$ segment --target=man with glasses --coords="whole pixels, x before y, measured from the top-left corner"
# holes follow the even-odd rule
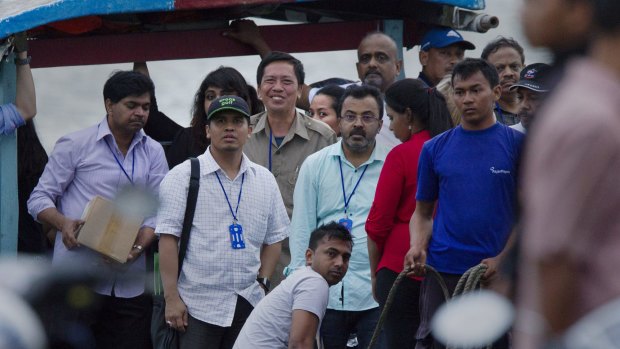
[[[351,232],[354,244],[348,272],[341,282],[331,287],[328,308],[321,326],[320,333],[325,348],[345,348],[350,333],[356,332],[360,348],[367,347],[380,314],[379,307],[372,296],[366,233],[364,227],[373,199],[378,180],[388,149],[375,141],[381,127],[384,104],[379,89],[366,85],[353,85],[346,89],[341,101],[339,124],[342,138],[338,143],[331,145],[308,157],[301,167],[294,195],[294,207],[290,241],[292,261],[284,273],[289,275],[306,265],[304,255],[307,248],[310,233],[319,226],[334,221],[343,225]],[[383,347],[381,339],[378,349]]]

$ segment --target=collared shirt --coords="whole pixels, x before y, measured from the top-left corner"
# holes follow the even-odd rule
[[[223,327],[231,327],[237,296],[243,297],[255,307],[264,296],[264,292],[255,279],[261,264],[260,251],[263,244],[270,245],[287,238],[290,223],[274,177],[264,168],[252,162],[244,154],[238,175],[231,180],[217,163],[208,148],[206,152],[198,157],[200,164],[200,186],[196,206],[196,210],[181,274],[178,281],[179,294],[188,308],[189,314],[200,321]],[[191,168],[188,160],[171,170],[161,183],[160,192],[161,201],[156,234],[170,234],[180,237],[182,229]],[[237,207],[239,192],[242,191],[237,213],[238,224],[242,226],[246,249],[231,249],[229,228],[233,221],[233,216],[217,178],[216,172],[220,179],[234,211]]]
[[[520,122],[520,119],[518,115],[502,109],[499,103],[497,101],[495,104],[494,111],[498,122],[508,126],[511,126],[516,124]]]
[[[251,124],[255,125],[251,137],[245,145],[243,150],[250,160],[269,169],[269,153],[271,153],[271,171],[277,182],[289,217],[291,217],[293,209],[293,193],[298,174],[303,161],[310,155],[323,148],[336,142],[336,136],[332,129],[324,123],[313,119],[297,111],[296,116],[290,129],[278,147],[274,136],[270,146],[270,127],[267,121],[267,113],[265,112],[252,116]]]
[[[109,128],[106,117],[100,123],[60,138],[56,144],[38,184],[33,191],[28,201],[28,211],[35,218],[45,209],[54,207],[69,219],[80,219],[87,203],[94,197],[98,195],[108,199],[113,199],[119,190],[132,184],[115,159],[114,154],[123,166],[128,175],[133,178],[134,185],[144,187],[148,190],[157,193],[160,182],[169,169],[161,145],[140,131],[136,133],[125,156],[121,153]],[[143,293],[145,281],[144,277],[145,265],[144,253],[134,262],[122,267],[122,272],[118,267],[105,262],[99,254],[85,247],[78,247],[68,250],[62,241],[62,233],[57,231],[52,262],[90,265],[96,270],[102,281],[93,288],[98,294],[111,295],[113,290],[116,296],[124,298],[135,297]],[[149,217],[143,222],[143,226],[155,227],[155,217]]]
[[[24,120],[19,113],[15,105],[11,103],[3,105],[0,105],[0,135],[8,134],[12,132],[17,128],[25,124]]]
[[[388,152],[387,148],[377,144],[368,160],[356,169],[346,158],[342,149],[342,140],[308,157],[302,166],[295,192],[295,208],[291,225],[290,247],[291,251],[291,264],[284,270],[287,275],[296,269],[305,266],[305,255],[311,231],[321,225],[344,218],[344,201],[340,169],[341,162],[347,199],[363,172],[366,165],[368,166],[348,206],[347,217],[352,220],[352,232],[354,244],[348,270],[343,280],[330,288],[329,309],[353,311],[367,310],[378,306],[371,295],[370,267],[367,246],[367,235],[365,229],[365,224],[374,196],[379,176]]]

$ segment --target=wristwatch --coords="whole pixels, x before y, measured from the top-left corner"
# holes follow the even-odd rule
[[[270,289],[270,280],[268,278],[262,277],[257,277],[257,279],[256,279],[260,284],[264,286],[267,291],[271,290]]]
[[[15,65],[19,66],[24,65],[26,65],[30,63],[32,57],[31,56],[27,56],[27,58],[20,58],[16,57],[14,60]]]

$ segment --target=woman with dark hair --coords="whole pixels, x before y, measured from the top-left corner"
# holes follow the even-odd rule
[[[336,135],[340,136],[340,129],[339,124],[340,112],[338,104],[344,92],[343,88],[337,85],[327,85],[321,88],[314,96],[310,104],[309,115],[314,119],[322,121],[332,128]]]
[[[149,119],[144,128],[145,133],[159,142],[163,143],[169,167],[171,168],[181,163],[190,157],[195,157],[204,153],[209,143],[206,137],[206,111],[213,100],[223,95],[234,95],[242,97],[250,107],[250,113],[255,114],[264,111],[264,106],[258,98],[256,90],[246,82],[242,75],[234,68],[221,66],[207,75],[194,95],[194,102],[192,108],[192,119],[189,127],[184,128],[158,110],[156,99],[152,98],[151,108]],[[145,64],[135,63],[134,69],[148,76],[148,71]]]
[[[383,307],[389,292],[398,274],[403,270],[404,258],[410,246],[409,223],[416,206],[417,173],[418,159],[424,142],[452,127],[452,120],[443,97],[434,87],[430,89],[419,79],[404,79],[394,83],[386,90],[385,97],[387,115],[391,121],[390,128],[403,143],[393,148],[387,157],[380,175],[373,204],[369,213],[366,224],[373,294],[378,303]],[[386,318],[384,329],[388,348],[398,348],[411,347],[412,337],[416,333],[420,320],[418,307],[419,300],[420,280],[410,276],[402,280],[393,302],[399,306],[392,307]]]

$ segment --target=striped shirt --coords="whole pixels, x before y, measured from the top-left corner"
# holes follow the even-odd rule
[[[284,240],[288,235],[290,223],[275,178],[267,169],[252,162],[244,154],[238,175],[233,179],[229,179],[208,150],[198,158],[200,162],[200,185],[193,224],[182,270],[178,282],[179,293],[191,316],[203,322],[224,327],[231,327],[237,296],[241,296],[254,306],[265,296],[256,279],[261,264],[260,251],[263,244],[270,245]],[[158,214],[156,234],[170,234],[180,237],[183,221],[189,184],[190,162],[186,161],[172,169],[162,182],[160,188],[161,206]],[[232,249],[229,230],[233,218],[222,188],[226,191],[231,206],[235,211],[244,173],[242,194],[236,215],[243,230],[245,249]],[[223,183],[221,187],[215,173]]]

